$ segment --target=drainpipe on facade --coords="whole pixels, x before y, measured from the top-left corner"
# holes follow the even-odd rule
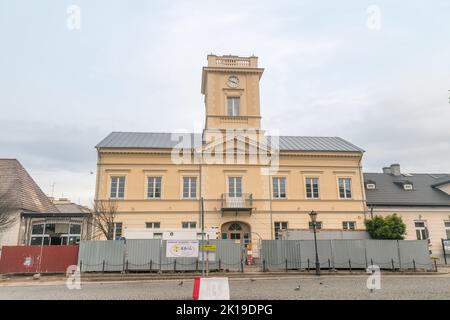
[[[269,202],[270,208],[269,206],[270,224],[271,236],[271,240],[274,240],[273,220],[272,213],[272,189],[271,176],[269,173],[268,177],[269,183]]]
[[[366,219],[367,211],[367,201],[365,191],[364,178],[362,166],[362,154],[361,157],[359,160],[360,179],[361,180],[362,194],[363,205],[364,219]]]

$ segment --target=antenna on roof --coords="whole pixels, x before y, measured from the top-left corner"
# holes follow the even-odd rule
[[[54,197],[54,189],[55,185],[54,181],[51,185],[52,190],[51,193],[51,197]]]

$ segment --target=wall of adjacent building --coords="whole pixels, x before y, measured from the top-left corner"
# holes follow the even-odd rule
[[[450,208],[438,208],[426,207],[422,208],[402,207],[378,207],[374,209],[374,215],[379,215],[384,216],[396,213],[401,217],[406,226],[406,235],[405,239],[410,240],[417,240],[414,221],[424,221],[428,229],[430,238],[430,249],[433,256],[437,256],[442,258],[443,254],[441,239],[447,239],[444,221],[450,221]]]

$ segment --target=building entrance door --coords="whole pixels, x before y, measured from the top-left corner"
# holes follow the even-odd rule
[[[240,222],[229,222],[222,225],[221,230],[222,235],[222,239],[225,239],[240,240],[242,244],[248,245],[251,241],[251,236],[250,227],[248,224]]]

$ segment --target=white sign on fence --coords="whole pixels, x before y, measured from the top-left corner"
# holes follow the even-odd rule
[[[166,245],[166,257],[176,258],[185,257],[198,257],[199,251],[199,244],[198,240],[167,240]]]
[[[450,253],[450,240],[443,240],[443,243],[445,251],[449,251]]]

